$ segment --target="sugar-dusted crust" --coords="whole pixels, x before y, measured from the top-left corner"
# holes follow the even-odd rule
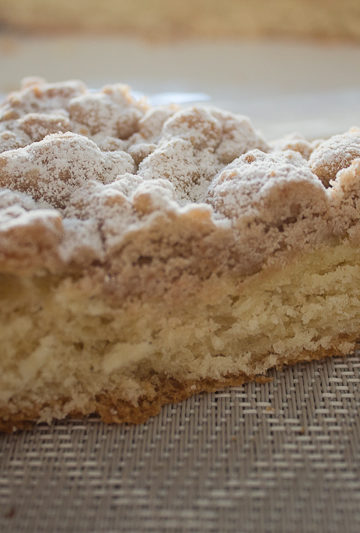
[[[163,406],[180,402],[196,394],[214,392],[227,388],[239,386],[252,381],[262,383],[267,382],[271,378],[261,375],[254,375],[250,376],[243,373],[236,375],[230,375],[220,380],[208,379],[181,382],[175,379],[153,374],[143,381],[143,389],[152,391],[149,395],[141,397],[136,405],[124,400],[121,389],[103,393],[94,400],[92,409],[86,413],[77,411],[73,411],[66,415],[68,419],[84,418],[84,416],[95,415],[102,421],[108,424],[140,424],[157,415]],[[10,414],[4,410],[0,410],[0,432],[13,432],[18,430],[31,428],[39,418],[45,407],[59,411],[59,405],[50,406],[38,404],[30,409]],[[319,360],[331,356],[345,356],[342,352],[337,352],[335,348],[326,350],[321,349],[316,352],[309,352],[305,351],[300,355],[290,360],[279,361],[277,368],[312,360]],[[358,338],[343,335],[334,341],[334,347],[339,342],[347,341],[353,343]]]
[[[150,108],[145,101],[135,101],[127,88],[121,85],[109,86],[97,92],[89,92],[81,82],[51,84],[31,78],[20,92],[10,94],[0,110],[0,272],[25,273],[30,274],[44,271],[65,276],[87,275],[107,291],[110,286],[113,298],[142,297],[145,293],[166,295],[179,275],[197,276],[201,279],[228,271],[242,275],[254,273],[270,262],[281,262],[298,250],[311,249],[337,240],[358,239],[359,211],[360,135],[356,128],[326,141],[309,142],[299,137],[288,138],[268,145],[245,118],[211,107],[180,108],[173,106]]]

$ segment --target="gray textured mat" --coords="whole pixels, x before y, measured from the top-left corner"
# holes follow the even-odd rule
[[[352,356],[301,365],[272,374],[274,381],[264,384],[253,384],[220,393],[197,396],[179,405],[164,408],[161,415],[138,427],[106,426],[96,421],[59,423],[51,427],[42,425],[30,432],[0,436],[0,532],[53,532],[171,531],[306,532],[360,532],[360,354]]]

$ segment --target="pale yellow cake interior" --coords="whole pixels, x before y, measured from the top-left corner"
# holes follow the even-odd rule
[[[183,381],[197,381],[206,378],[220,379],[229,375],[244,373],[253,377],[280,363],[307,359],[318,353],[348,353],[354,346],[360,327],[360,251],[346,243],[299,256],[285,266],[268,268],[257,274],[241,279],[225,276],[208,280],[200,284],[197,294],[172,304],[148,299],[125,302],[106,301],[99,291],[84,289],[84,282],[45,276],[29,278],[2,274],[0,279],[2,356],[0,360],[0,407],[15,413],[41,406],[40,419],[48,420],[54,416],[63,416],[74,410],[86,414],[94,410],[94,396],[114,390],[120,398],[136,404],[144,391],[142,381],[152,372]]]

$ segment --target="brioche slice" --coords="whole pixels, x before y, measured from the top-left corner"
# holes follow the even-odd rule
[[[0,428],[11,431],[29,422],[97,413],[106,422],[141,422],[158,412],[163,404],[178,401],[198,392],[214,390],[263,377],[269,368],[353,351],[360,329],[360,203],[360,130],[355,129],[324,141],[307,142],[299,134],[267,144],[246,118],[211,107],[149,107],[146,102],[134,100],[126,86],[114,84],[94,93],[77,81],[54,84],[30,78],[19,92],[10,94],[0,108],[0,340]]]

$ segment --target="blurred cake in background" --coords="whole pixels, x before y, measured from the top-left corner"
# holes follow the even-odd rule
[[[231,38],[255,36],[280,36],[296,38],[309,38],[360,40],[360,0],[345,0],[341,2],[337,0],[239,0],[194,0],[190,1],[148,0],[53,0],[0,0],[0,25],[6,29],[19,29],[25,31],[68,31],[77,30],[95,32],[122,32],[132,34],[136,32],[146,37],[159,39],[171,37],[175,38],[192,36],[209,37],[226,37]]]

